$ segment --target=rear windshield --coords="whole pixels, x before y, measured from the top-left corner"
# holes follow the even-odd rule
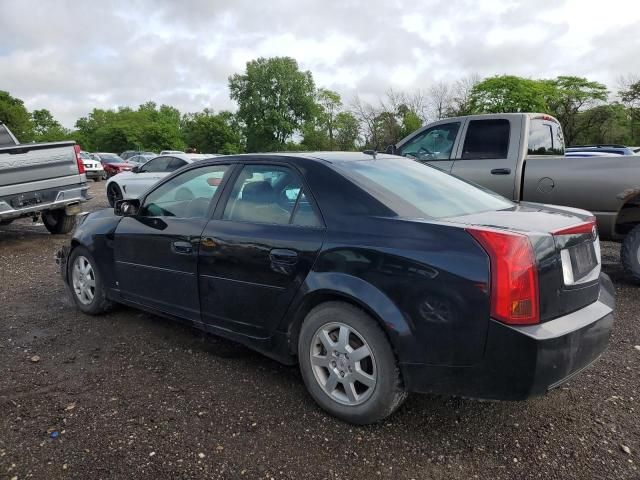
[[[440,170],[409,159],[376,159],[378,160],[341,162],[334,164],[338,169],[377,200],[400,216],[407,217],[442,218],[511,208],[513,203],[494,193],[450,175]]]
[[[113,154],[101,154],[99,155],[102,161],[108,161],[112,163],[124,163],[124,161],[120,156]]]

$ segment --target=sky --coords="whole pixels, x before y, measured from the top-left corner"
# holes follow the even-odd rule
[[[96,107],[136,106],[149,100],[172,105],[185,112],[236,108],[228,96],[228,76],[243,71],[247,61],[263,56],[291,56],[297,60],[301,69],[311,71],[317,86],[338,90],[346,104],[356,95],[373,102],[390,88],[401,91],[426,90],[437,81],[451,82],[471,74],[485,76],[511,74],[534,78],[548,78],[560,75],[578,75],[605,83],[615,93],[621,75],[640,75],[640,2],[636,0],[527,0],[450,0],[446,1],[394,0],[264,0],[125,0],[46,1],[38,0],[0,0],[0,88],[22,99],[30,110],[47,107],[67,128]]]

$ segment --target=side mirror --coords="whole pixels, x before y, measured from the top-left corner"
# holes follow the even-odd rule
[[[115,202],[114,209],[114,214],[118,216],[136,216],[140,209],[140,199],[128,199],[126,200],[119,200]]]
[[[398,150],[397,149],[395,145],[388,145],[385,151],[386,154],[389,154],[396,155]]]
[[[141,166],[137,165],[133,167],[131,171],[134,173],[139,173],[140,167]]]

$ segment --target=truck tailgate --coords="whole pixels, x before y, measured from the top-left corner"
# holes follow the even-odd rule
[[[2,192],[1,187],[19,184],[71,176],[75,177],[71,183],[81,183],[74,148],[75,142],[54,142],[43,144],[27,144],[0,148],[0,194]]]

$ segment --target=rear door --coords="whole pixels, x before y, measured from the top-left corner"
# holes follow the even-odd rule
[[[457,149],[458,142],[457,138],[462,125],[461,121],[439,123],[419,132],[413,137],[404,141],[398,145],[397,153],[403,156],[415,159],[422,162],[427,163],[449,173],[452,166],[454,153]]]
[[[212,212],[212,205],[217,199],[218,186],[229,169],[229,165],[210,165],[188,170],[160,185],[146,196],[137,217],[123,217],[115,231],[114,250],[117,280],[123,298],[127,300],[196,322],[200,322],[200,307],[198,294],[197,263],[199,244],[202,232]]]
[[[203,321],[214,327],[256,338],[265,338],[270,336],[311,268],[323,242],[324,228],[320,215],[298,172],[292,167],[285,164],[245,164],[225,192],[226,201],[221,201],[213,220],[207,224],[202,236],[199,260],[199,278]]]
[[[462,134],[463,139],[460,152],[452,166],[451,173],[483,186],[510,199],[514,199],[520,141],[519,134],[522,121],[521,116],[515,117],[494,117],[487,119],[472,119],[467,122]]]

